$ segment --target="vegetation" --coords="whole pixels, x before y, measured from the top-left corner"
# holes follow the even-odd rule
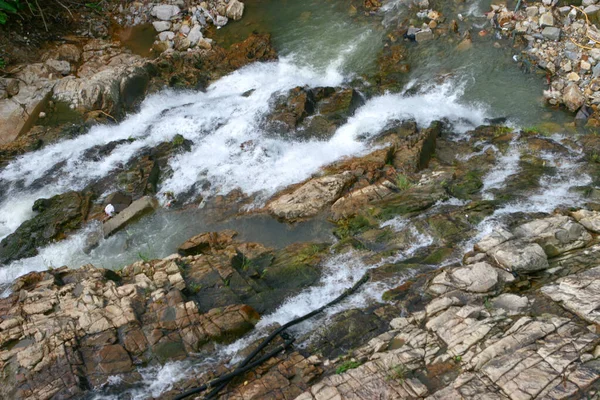
[[[406,377],[407,369],[402,363],[391,368],[387,376],[388,380],[396,380],[399,384],[403,384]]]
[[[337,374],[341,374],[349,370],[354,369],[360,366],[362,364],[361,363],[357,361],[348,360],[344,362],[341,365],[336,368],[336,372]]]
[[[408,189],[412,186],[412,182],[410,181],[406,175],[400,173],[396,176],[395,183],[399,190],[404,190]]]
[[[27,14],[37,18],[41,18],[46,30],[48,31],[47,18],[55,18],[62,13],[67,12],[72,17],[71,7],[84,7],[92,10],[96,12],[101,12],[103,8],[102,5],[106,0],[102,0],[97,2],[86,2],[83,0],[0,0],[0,25],[5,25],[8,21],[10,16],[18,16],[22,18]]]
[[[373,225],[369,219],[363,215],[360,214],[341,220],[337,222],[337,226],[334,231],[334,233],[339,239],[343,239],[354,236],[365,231]]]

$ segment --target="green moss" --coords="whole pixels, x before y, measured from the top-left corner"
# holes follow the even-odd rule
[[[172,141],[173,146],[178,147],[184,144],[185,139],[182,135],[178,134],[176,135],[175,135]]]
[[[341,365],[336,368],[336,373],[339,374],[345,373],[347,371],[358,367],[362,364],[360,363],[361,362],[348,360],[348,361],[343,362]]]
[[[340,239],[344,239],[355,236],[377,225],[368,218],[361,214],[357,214],[357,215],[344,219],[337,222],[337,226],[334,230],[334,235]]]

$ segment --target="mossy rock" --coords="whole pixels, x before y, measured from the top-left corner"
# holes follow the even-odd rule
[[[480,192],[484,185],[482,179],[483,173],[478,170],[471,170],[466,173],[458,178],[454,181],[448,185],[448,190],[451,195],[459,199],[463,199],[464,200],[472,198],[472,196]]]

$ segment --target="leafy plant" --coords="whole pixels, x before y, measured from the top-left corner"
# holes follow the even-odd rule
[[[348,360],[344,362],[341,365],[336,368],[336,372],[337,374],[341,374],[351,369],[355,369],[361,365],[361,363],[357,361]]]
[[[0,0],[0,24],[5,25],[8,19],[8,14],[17,14],[20,7],[19,0]]]
[[[461,362],[462,361],[462,357],[460,355],[456,355],[454,358],[455,363],[457,363],[457,364]]]
[[[91,9],[98,11],[102,11],[102,7],[100,4],[100,2],[96,3],[85,3],[84,6]]]
[[[6,63],[4,59],[5,58],[0,57],[0,69],[4,69],[6,67]]]

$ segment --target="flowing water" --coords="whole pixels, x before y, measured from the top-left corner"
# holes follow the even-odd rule
[[[366,154],[371,148],[368,139],[378,134],[392,120],[413,118],[421,127],[441,118],[451,122],[459,136],[491,117],[508,117],[513,126],[534,125],[546,120],[562,124],[568,118],[560,112],[548,112],[539,99],[544,84],[538,75],[524,73],[506,51],[474,36],[472,48],[458,53],[455,43],[440,40],[411,46],[409,53],[411,71],[406,78],[405,91],[372,97],[328,140],[300,140],[267,135],[262,122],[273,96],[298,86],[341,86],[374,69],[374,62],[383,45],[386,24],[395,24],[406,12],[403,0],[388,1],[379,17],[363,18],[351,15],[346,1],[247,0],[247,11],[243,20],[215,32],[217,41],[226,45],[254,30],[269,30],[280,55],[279,61],[249,65],[217,81],[204,92],[165,90],[146,99],[138,111],[116,126],[95,126],[84,135],[54,144],[14,160],[0,172],[0,238],[6,237],[34,214],[30,208],[36,199],[83,188],[136,157],[141,149],[155,146],[180,134],[194,143],[190,152],[178,155],[169,162],[173,173],[159,188],[161,193],[171,192],[178,196],[209,199],[238,189],[254,199],[253,206],[262,206],[269,197],[286,186],[307,179],[325,165],[345,157]],[[217,223],[207,221],[202,208],[180,211],[162,210],[103,242],[89,254],[84,253],[86,234],[99,228],[92,224],[63,242],[45,247],[38,256],[0,267],[0,284],[8,284],[19,275],[51,266],[92,264],[115,269],[140,257],[165,257],[188,237],[206,230],[230,228],[238,230],[243,240],[257,241],[276,247],[307,240],[331,241],[329,224],[318,220],[290,227],[266,217],[235,218]],[[365,263],[354,253],[332,257],[323,264],[323,277],[318,284],[285,301],[276,311],[263,317],[254,333],[220,350],[211,357],[235,360],[239,350],[268,331],[273,324],[281,324],[325,304],[359,279],[365,271],[378,266]],[[589,183],[590,178],[584,174],[573,175],[578,154],[558,160],[548,156],[557,173],[543,178],[539,189],[525,202],[509,203],[481,223],[479,237],[501,223],[503,215],[518,211],[551,211],[555,206],[576,204],[582,200],[570,191],[570,187]],[[160,395],[188,373],[200,370],[207,364],[187,362],[143,369],[144,382],[126,393],[137,399]],[[397,285],[418,271],[406,271],[405,275],[395,277],[393,281],[368,284],[361,291],[321,317],[321,324],[339,310],[380,300],[383,290]],[[518,150],[513,144],[484,180],[483,193],[491,199],[494,189],[502,187],[507,178],[517,171]],[[383,224],[395,230],[409,229],[415,244],[383,262],[398,262],[433,243],[431,238],[416,231],[409,220],[395,219]],[[476,24],[486,23],[481,14],[491,2],[468,0],[451,13],[459,12]],[[136,139],[117,146],[112,153],[98,160],[88,160],[82,155],[94,146],[121,139]],[[98,398],[120,398],[109,394],[122,385],[117,376]],[[314,322],[297,326],[296,333],[309,333]],[[463,203],[453,198],[440,206],[459,206]],[[239,146],[250,140],[255,145],[250,149]],[[203,363],[215,361],[207,357]]]

